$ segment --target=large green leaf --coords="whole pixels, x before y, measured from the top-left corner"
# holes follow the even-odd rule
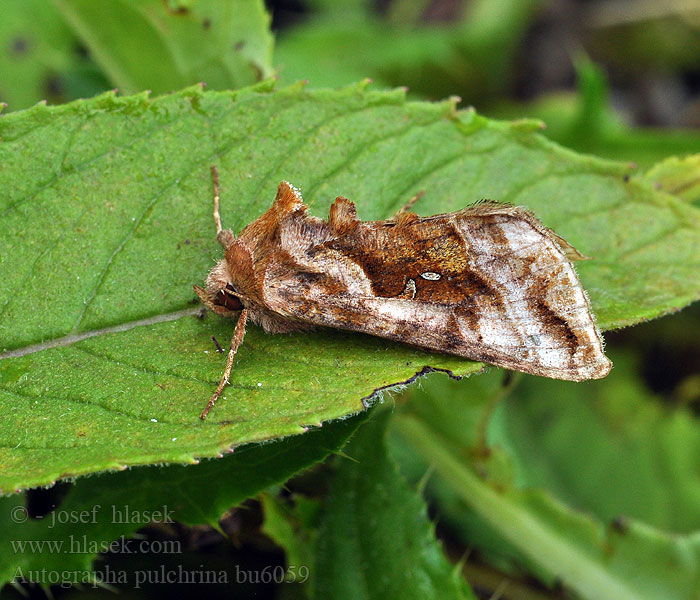
[[[616,376],[581,385],[523,376],[515,387],[505,385],[499,371],[465,382],[435,382],[422,391],[412,390],[409,406],[395,420],[394,446],[404,465],[416,470],[411,476],[415,480],[431,465],[435,470],[428,489],[450,531],[503,567],[509,558],[550,584],[556,581],[585,598],[694,599],[700,591],[700,487],[698,483],[700,426],[687,411],[666,409],[638,382],[626,353],[612,352]]]
[[[271,61],[273,38],[268,28],[270,19],[261,0],[200,0],[193,2],[150,0],[122,0],[104,3],[87,0],[53,0],[66,22],[86,46],[112,83],[126,93],[134,93],[147,88],[159,94],[203,81],[212,89],[236,88],[251,84],[272,74]]]
[[[209,523],[216,526],[223,513],[236,504],[275,483],[284,481],[298,471],[322,459],[332,451],[338,450],[366,417],[366,412],[353,418],[336,422],[302,436],[296,436],[264,445],[249,445],[222,459],[206,461],[196,467],[176,465],[160,468],[140,468],[98,477],[84,478],[71,487],[57,510],[40,519],[30,519],[21,496],[0,498],[0,585],[10,581],[21,572],[30,581],[29,572],[40,573],[42,568],[51,573],[62,574],[65,582],[79,582],[92,572],[92,564],[98,551],[107,547],[113,540],[129,537],[153,520],[168,523],[175,521],[191,524]],[[136,551],[138,540],[126,541],[122,540],[123,552]]]
[[[593,600],[685,599],[695,597],[700,589],[700,535],[674,536],[654,529],[638,521],[626,520],[621,526],[608,528],[594,518],[571,509],[542,490],[521,490],[481,478],[463,457],[461,450],[448,444],[433,430],[420,421],[408,417],[398,421],[399,430],[455,489],[462,502],[471,507],[496,533],[513,546],[538,570],[551,581],[558,581],[577,592],[581,597]]]
[[[356,435],[344,451],[350,458],[340,457],[337,471],[332,481],[330,494],[320,521],[314,579],[315,598],[414,598],[419,599],[474,598],[456,570],[448,563],[434,537],[434,531],[427,518],[425,505],[419,495],[408,486],[386,454],[384,432],[389,413],[385,410],[379,418],[366,424]]]
[[[222,220],[236,232],[270,206],[279,180],[287,179],[300,186],[314,214],[326,215],[330,200],[340,193],[356,201],[362,218],[388,217],[419,189],[427,192],[415,208],[423,214],[454,210],[482,197],[525,205],[593,260],[579,263],[579,272],[603,328],[628,325],[678,308],[699,297],[700,212],[688,203],[654,189],[650,181],[625,178],[626,166],[574,154],[544,139],[531,122],[493,122],[468,111],[457,112],[453,103],[406,103],[403,91],[370,93],[363,84],[339,91],[306,91],[301,85],[273,91],[268,84],[236,92],[203,92],[198,86],[161,98],[103,96],[58,107],[41,106],[0,118],[0,233],[0,407],[5,415],[0,428],[0,489],[6,491],[49,483],[59,477],[136,464],[192,461],[195,456],[212,456],[234,445],[302,432],[304,427],[362,410],[362,400],[379,388],[411,379],[429,365],[462,374],[477,372],[481,365],[365,336],[332,332],[270,336],[251,326],[236,361],[229,388],[206,422],[196,418],[224,368],[224,358],[213,351],[212,334],[225,344],[233,325],[211,315],[204,320],[182,314],[194,308],[191,284],[201,282],[221,251],[213,236],[210,164],[218,164],[222,178]]]
[[[620,517],[633,518],[665,531],[684,534],[700,530],[700,422],[687,411],[667,407],[646,389],[640,380],[633,376],[631,357],[627,353],[613,352],[612,357],[616,363],[617,377],[585,386],[572,386],[549,380],[525,379],[513,395],[500,405],[496,413],[491,443],[508,449],[514,458],[516,479],[521,486],[550,489],[559,498],[595,514],[605,523]],[[552,406],[552,398],[557,398],[557,407]]]

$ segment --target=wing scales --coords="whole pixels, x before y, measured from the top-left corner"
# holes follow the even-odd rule
[[[353,221],[352,228],[341,222],[343,233],[294,252],[295,269],[278,270],[265,281],[265,302],[269,309],[300,321],[361,332],[530,373],[571,380],[604,377],[612,366],[604,354],[601,339],[590,312],[588,300],[568,257],[573,249],[524,210],[509,206],[481,204],[463,211],[424,219],[402,219],[401,223]]]

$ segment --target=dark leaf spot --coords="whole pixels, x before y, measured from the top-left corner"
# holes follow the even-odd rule
[[[186,15],[190,12],[188,7],[180,3],[176,0],[162,0],[165,8],[171,15]]]
[[[59,76],[53,74],[48,76],[45,80],[44,84],[44,88],[47,94],[51,96],[57,96],[62,94],[63,90],[63,84]]]
[[[30,43],[28,39],[22,36],[16,36],[12,41],[10,47],[11,53],[17,56],[21,56],[27,53],[30,47]]]

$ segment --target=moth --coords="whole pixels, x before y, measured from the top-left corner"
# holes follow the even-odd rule
[[[195,292],[207,308],[224,317],[239,317],[231,340],[223,377],[200,417],[204,419],[228,382],[235,355],[243,339],[248,319],[270,333],[300,331],[325,326],[364,333],[531,374],[573,381],[602,378],[612,369],[588,301],[571,261],[586,258],[524,208],[484,200],[457,212],[421,217],[408,210],[415,197],[390,220],[360,221],[353,201],[337,196],[327,221],[310,215],[299,191],[286,181],[280,183],[273,206],[236,237],[230,229],[223,229],[219,212],[220,193],[217,169],[212,167],[214,186],[214,218],[218,240],[226,252],[208,274],[205,288],[194,285]]]

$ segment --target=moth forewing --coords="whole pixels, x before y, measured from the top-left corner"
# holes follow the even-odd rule
[[[588,302],[568,255],[580,255],[524,209],[485,202],[459,212],[422,218],[408,212],[396,220],[362,222],[356,219],[354,206],[341,197],[331,209],[332,238],[328,239],[326,226],[315,223],[304,251],[296,251],[294,267],[277,270],[266,287],[266,305],[271,311],[316,324],[363,332],[530,373],[571,380],[603,377],[610,369]],[[295,215],[280,225],[283,240],[286,228],[302,229],[298,220],[305,216]]]
[[[570,261],[586,258],[559,236],[542,225],[529,211],[513,206],[484,201],[457,212],[422,218],[403,209],[393,220],[360,222],[353,202],[339,196],[331,207],[328,222],[309,215],[298,190],[286,182],[281,182],[273,207],[243,230],[239,237],[223,235],[218,214],[218,182],[215,177],[215,219],[219,239],[225,249],[225,259],[214,268],[207,280],[207,290],[196,290],[206,305],[220,313],[236,304],[219,296],[232,294],[244,310],[235,331],[224,377],[201,418],[205,417],[227,381],[234,356],[245,330],[245,316],[271,333],[306,329],[318,325],[357,331],[537,375],[576,381],[604,377],[611,369],[585,293]]]

